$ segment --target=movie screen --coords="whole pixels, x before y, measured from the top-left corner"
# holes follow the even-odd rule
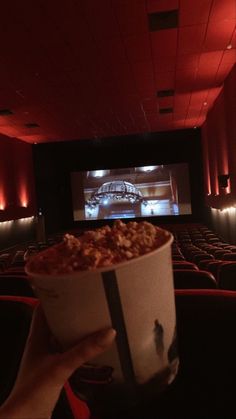
[[[88,220],[111,219],[117,219],[160,216],[175,216],[191,214],[191,204],[188,163],[179,164],[148,166],[114,169],[110,169],[75,172],[71,172],[71,179],[73,206],[74,221]]]

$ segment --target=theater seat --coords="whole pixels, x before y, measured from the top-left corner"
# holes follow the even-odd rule
[[[224,249],[220,249],[220,250],[215,251],[214,255],[216,259],[223,259],[223,258],[226,254],[230,254],[231,252]]]
[[[208,267],[209,263],[210,263],[215,259],[211,260],[213,259],[204,259],[206,260],[202,260],[198,263],[198,267],[200,270],[204,270],[208,271]]]
[[[207,253],[198,253],[200,254],[196,254],[193,258],[193,262],[197,264],[204,260],[213,260],[214,258],[213,256]]]
[[[184,261],[185,260],[184,256],[179,254],[180,255],[173,254],[172,256],[172,260],[175,261]]]
[[[211,272],[214,276],[217,282],[218,282],[218,273],[219,265],[220,267],[223,262],[222,260],[221,260],[212,260],[214,261],[210,261],[207,267],[207,271]]]
[[[174,277],[174,285],[175,289],[212,289],[217,288],[217,285],[216,281],[214,277],[210,272],[198,270],[193,270],[179,269],[173,271]]]
[[[0,269],[3,271],[8,267],[10,262],[11,256],[11,254],[9,253],[2,253],[4,254],[0,254]]]
[[[222,260],[227,261],[236,261],[236,252],[232,253],[225,253],[222,258]]]
[[[14,297],[6,297],[0,296],[0,334],[1,338],[0,353],[0,405],[6,399],[15,381],[16,375],[28,333],[31,321],[32,311],[38,300],[26,299],[26,300]]]
[[[10,276],[16,276],[14,275],[18,276],[21,275],[19,276],[24,276],[25,278],[26,274],[24,268],[18,267],[12,268],[12,267],[5,270],[3,271],[5,272],[0,272],[0,276],[2,275],[7,276],[5,275]]]
[[[154,400],[146,405],[145,418],[162,419],[235,419],[235,406],[236,348],[236,292],[217,290],[176,290],[177,335],[180,360],[179,372],[176,379],[172,384],[169,389]]]
[[[0,351],[0,405],[4,402],[8,396],[14,384],[27,337],[29,332],[33,310],[38,303],[38,300],[34,298],[5,296],[0,296],[0,336],[1,340]],[[52,414],[52,419],[90,419],[90,414],[87,405],[76,397],[72,391],[68,381],[63,390]]]
[[[24,296],[27,297],[35,297],[35,294],[26,277],[27,276],[19,275],[5,275],[1,274],[0,277],[0,295]]]
[[[195,264],[191,262],[185,261],[173,261],[173,269],[175,270],[182,269],[180,270],[184,269],[193,270],[198,270],[198,266]]]
[[[17,250],[11,262],[10,266],[15,267],[20,267],[25,265],[25,262],[24,257],[25,251],[23,250]]]
[[[224,262],[219,266],[218,271],[218,285],[220,289],[231,290],[232,290],[236,291],[236,262]]]

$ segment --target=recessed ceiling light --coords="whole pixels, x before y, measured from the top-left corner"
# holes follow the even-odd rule
[[[160,108],[159,111],[160,115],[161,114],[173,113],[173,108]]]
[[[31,123],[27,123],[24,125],[28,128],[36,128],[40,126],[36,123],[34,122],[33,122]]]
[[[0,116],[4,116],[11,115],[14,113],[9,109],[0,109]]]
[[[230,44],[226,47],[228,50],[232,49],[232,44]]]
[[[150,32],[156,31],[169,29],[178,27],[178,9],[174,10],[170,10],[161,12],[157,12],[148,14],[149,28]]]
[[[157,97],[164,97],[173,96],[174,94],[174,89],[170,89],[166,90],[161,90],[157,91]]]

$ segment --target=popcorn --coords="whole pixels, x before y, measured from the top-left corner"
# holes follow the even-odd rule
[[[171,234],[145,221],[140,223],[134,222],[124,223],[120,220],[117,220],[112,227],[107,225],[97,229],[86,231],[78,238],[70,234],[65,234],[63,242],[48,249],[31,258],[28,262],[28,268],[31,272],[35,272],[47,274],[65,274],[70,272],[88,270],[106,267],[138,257],[154,250],[166,242]]]

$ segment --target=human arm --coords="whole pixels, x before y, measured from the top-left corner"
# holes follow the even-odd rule
[[[10,395],[0,409],[0,419],[47,419],[51,418],[52,413],[64,384],[76,369],[109,348],[115,337],[115,331],[112,329],[106,329],[95,333],[85,338],[72,348],[64,352],[60,352],[52,353],[52,336],[45,319],[42,309],[39,305],[35,310],[32,320],[30,331],[26,344],[16,381]]]

